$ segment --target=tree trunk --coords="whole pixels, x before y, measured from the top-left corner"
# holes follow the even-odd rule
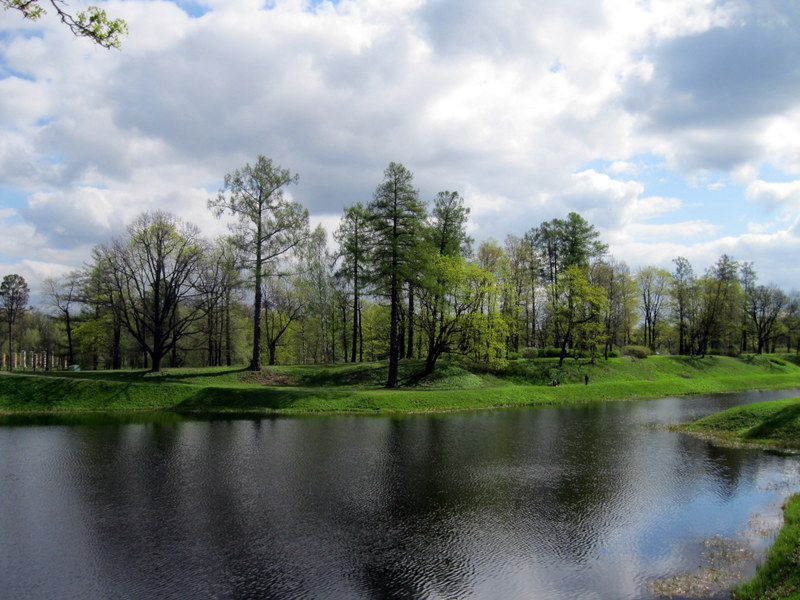
[[[225,343],[226,347],[225,351],[226,361],[226,366],[232,366],[232,350],[231,327],[231,310],[230,291],[226,291],[226,305],[224,318],[225,322]]]
[[[353,262],[357,264],[354,268],[354,282],[353,305],[352,309],[353,313],[351,360],[352,364],[356,362],[357,343],[359,324],[359,293],[358,286],[357,261]]]
[[[121,369],[122,365],[121,362],[121,325],[118,320],[115,319],[113,328],[112,347],[111,351],[112,357],[112,369],[117,370]]]
[[[386,387],[391,389],[397,386],[399,366],[399,356],[400,350],[398,334],[399,309],[397,278],[393,276],[391,284],[390,299],[390,329],[389,352],[389,366]]]
[[[261,287],[262,277],[262,241],[261,243],[262,229],[260,221],[257,228],[257,237],[258,241],[256,249],[255,284],[254,317],[252,358],[249,366],[249,370],[254,371],[260,371],[262,366],[261,361],[261,351],[262,329],[261,319],[262,301],[262,291]]]
[[[409,284],[408,316],[407,319],[407,348],[405,356],[409,359],[413,358],[414,342],[414,309],[415,311],[414,303],[414,290],[413,285]]]
[[[66,331],[68,346],[68,356],[69,364],[74,364],[74,356],[72,336],[72,332],[70,315],[68,309],[65,313],[65,319]]]

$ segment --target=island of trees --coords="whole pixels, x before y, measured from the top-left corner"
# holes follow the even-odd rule
[[[400,163],[389,164],[369,201],[345,207],[331,250],[324,228],[310,229],[308,211],[284,193],[299,177],[260,155],[257,160],[225,176],[223,188],[207,205],[217,216],[230,215],[230,234],[214,241],[202,238],[197,227],[163,211],[142,214],[132,222],[124,235],[95,246],[84,268],[45,281],[41,294],[47,306],[28,307],[30,292],[22,276],[8,273],[0,286],[0,368],[50,369],[69,364],[94,369],[146,368],[158,372],[162,367],[244,365],[257,372],[265,364],[325,364],[341,362],[388,361],[387,388],[398,386],[398,365],[402,359],[417,358],[431,374],[441,356],[455,357],[500,370],[512,359],[542,356],[593,361],[626,353],[699,355],[800,351],[800,294],[759,283],[755,265],[723,255],[703,273],[696,273],[688,260],[676,256],[672,271],[645,265],[634,272],[610,255],[597,230],[576,212],[532,227],[521,236],[509,235],[501,242],[489,238],[475,247],[468,233],[469,210],[458,192],[442,191],[427,202],[414,186],[412,173]]]

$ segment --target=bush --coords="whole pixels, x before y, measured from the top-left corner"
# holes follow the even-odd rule
[[[546,347],[541,349],[539,355],[544,357],[551,358],[556,358],[560,357],[561,352],[560,348],[554,347]],[[569,350],[568,353],[569,355]]]
[[[538,358],[539,354],[539,349],[535,347],[526,347],[521,350],[521,354],[522,358],[529,359],[534,359]]]
[[[620,355],[619,351],[615,349],[612,349],[608,351],[608,358],[618,358]]]
[[[632,345],[622,347],[621,352],[623,356],[629,356],[635,358],[642,359],[647,358],[650,354],[650,349],[644,346]]]

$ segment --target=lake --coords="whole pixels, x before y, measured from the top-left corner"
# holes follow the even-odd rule
[[[766,451],[720,448],[704,440],[654,427],[690,420],[734,405],[800,395],[800,389],[570,406],[411,416],[209,417],[168,414],[18,416],[0,417],[0,598],[27,599],[318,598],[323,599],[460,598],[633,600],[652,598],[648,582],[697,569],[711,537],[734,538],[761,557],[779,520],[781,500],[800,488],[798,460]]]

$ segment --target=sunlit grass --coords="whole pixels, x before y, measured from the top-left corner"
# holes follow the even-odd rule
[[[788,500],[784,508],[784,523],[764,562],[752,580],[734,590],[733,596],[738,600],[800,600],[800,493]]]
[[[698,358],[654,356],[645,359],[617,358],[592,364],[585,360],[567,360],[560,370],[555,359],[513,360],[505,370],[490,370],[461,362],[442,361],[433,375],[423,376],[423,360],[401,361],[400,389],[383,389],[388,369],[385,363],[266,367],[258,374],[240,368],[167,369],[160,373],[141,371],[110,371],[54,373],[55,377],[0,377],[0,411],[165,410],[304,412],[398,412],[464,410],[483,408],[652,398],[672,395],[800,386],[800,367],[779,357],[714,357]],[[556,378],[563,384],[553,388],[549,383]],[[590,385],[583,385],[586,374]]]

